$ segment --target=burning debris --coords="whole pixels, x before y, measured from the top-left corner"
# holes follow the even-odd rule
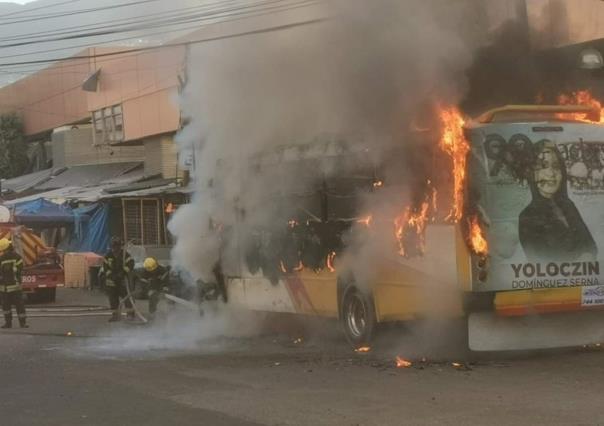
[[[398,368],[409,368],[413,366],[413,363],[410,361],[406,360],[399,356],[396,356],[395,361],[397,369]]]

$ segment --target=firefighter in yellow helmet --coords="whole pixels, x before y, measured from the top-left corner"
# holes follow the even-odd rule
[[[127,251],[123,250],[123,244],[120,238],[114,236],[111,241],[111,249],[103,259],[103,265],[98,275],[105,278],[105,285],[108,295],[112,315],[109,321],[111,322],[120,320],[120,298],[125,298],[128,294],[125,280],[129,279],[129,276],[134,267],[134,260]],[[129,319],[133,319],[135,314],[130,299],[126,299],[125,302],[126,311]]]
[[[149,312],[150,316],[153,317],[157,309],[157,307],[161,294],[169,291],[169,275],[170,271],[169,267],[160,265],[155,258],[149,257],[144,260],[144,270],[141,275],[142,280],[148,284]]]
[[[0,240],[0,293],[2,297],[2,307],[5,323],[1,328],[7,329],[12,327],[12,305],[16,307],[19,323],[21,328],[28,328],[26,321],[26,313],[23,298],[21,283],[21,276],[23,265],[23,261],[20,255],[16,253],[10,240],[4,238]]]

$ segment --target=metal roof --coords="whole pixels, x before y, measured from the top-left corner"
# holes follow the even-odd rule
[[[105,186],[85,187],[66,186],[66,187],[61,188],[39,193],[32,195],[11,200],[3,202],[5,205],[10,206],[19,203],[35,200],[41,198],[60,204],[68,200],[90,201],[91,202],[97,201],[103,193]]]
[[[141,197],[156,196],[165,194],[174,193],[178,192],[177,189],[181,189],[174,183],[170,183],[172,184],[158,186],[139,190],[123,192],[112,192],[108,193],[107,191],[99,197],[99,199],[122,198],[137,197]]]
[[[67,201],[90,202],[96,202],[104,199],[155,196],[180,193],[185,194],[189,192],[188,188],[179,187],[172,183],[171,184],[158,186],[139,190],[123,192],[114,192],[118,186],[114,184],[107,184],[90,187],[75,187],[71,186],[44,192],[29,196],[3,202],[5,205],[10,206],[19,203],[35,200],[41,198],[60,204]]]
[[[171,179],[157,178],[158,179],[141,180],[129,184],[117,186],[117,187],[108,188],[104,191],[111,194],[118,193],[123,193],[142,190],[151,189],[164,186],[169,186],[175,183],[175,179]]]
[[[59,175],[67,169],[64,168],[52,168],[40,171],[5,180],[2,183],[2,192],[9,191],[16,193],[23,192],[42,184],[48,181],[53,176]]]
[[[75,166],[70,167],[63,173],[35,187],[38,190],[49,190],[63,188],[69,186],[87,187],[96,186],[106,181],[118,178],[142,166],[142,162],[125,162],[123,163],[111,163],[87,165]]]

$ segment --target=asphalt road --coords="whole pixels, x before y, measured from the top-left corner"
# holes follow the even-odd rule
[[[270,323],[256,317],[207,313],[203,319],[191,313],[178,311],[149,325],[130,323],[107,324],[107,316],[55,316],[59,310],[32,306],[31,329],[0,332],[0,425],[12,425],[367,425],[604,425],[604,352],[596,348],[508,355],[470,356],[454,344],[455,336],[435,326],[412,330],[390,330],[375,349],[366,354],[354,353],[343,343],[330,322],[299,323],[289,318],[271,318]],[[78,290],[62,290],[56,306],[104,305],[103,297]],[[410,368],[395,368],[394,358],[397,354],[414,362]],[[61,315],[79,313],[62,307]]]

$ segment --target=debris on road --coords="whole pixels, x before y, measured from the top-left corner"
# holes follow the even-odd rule
[[[404,359],[399,356],[396,356],[395,360],[397,369],[398,368],[409,368],[413,366],[413,363],[410,361]]]

